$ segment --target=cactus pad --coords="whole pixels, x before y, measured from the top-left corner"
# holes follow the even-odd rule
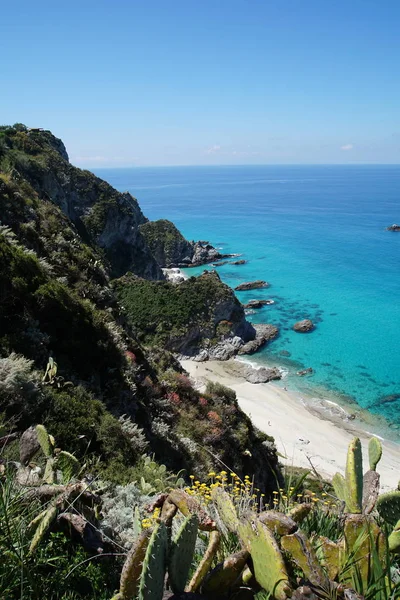
[[[295,506],[291,509],[289,513],[289,517],[297,524],[301,524],[308,515],[312,511],[313,507],[311,504],[301,503]],[[287,532],[290,533],[292,532]]]
[[[366,587],[368,581],[372,548],[375,548],[382,560],[384,562],[385,545],[385,541],[383,533],[372,517],[356,514],[352,514],[347,516],[344,526],[345,554],[350,561],[350,567],[345,574],[345,578],[350,584],[353,574],[354,566]]]
[[[208,572],[211,567],[214,557],[218,550],[221,538],[221,534],[216,530],[210,532],[208,546],[205,553],[202,558],[191,580],[186,589],[187,592],[195,592],[199,587],[205,576]]]
[[[202,591],[207,597],[220,598],[226,596],[230,589],[235,583],[246,565],[250,553],[246,550],[243,550],[226,558],[223,563],[216,566],[207,577],[202,586]]]
[[[56,466],[61,470],[63,477],[64,482],[68,481],[75,475],[79,472],[80,468],[80,464],[77,458],[73,455],[66,451],[60,451],[57,456]]]
[[[287,570],[279,547],[273,535],[266,526],[257,520],[253,522],[249,520],[239,524],[239,536],[244,544],[250,552],[253,561],[254,573],[258,583],[277,600],[285,600],[291,591],[289,584]]]
[[[57,514],[57,508],[55,505],[51,505],[44,513],[40,513],[43,515],[39,523],[35,523],[36,529],[29,548],[29,553],[32,554],[36,549],[39,544],[47,532],[52,522],[55,518]]]
[[[174,593],[183,593],[192,563],[197,538],[198,526],[198,516],[195,514],[187,517],[183,523],[171,545],[169,564],[168,568],[170,583]]]
[[[393,491],[380,495],[376,503],[376,507],[381,517],[388,523],[395,526],[397,522],[400,518],[400,491]]]
[[[150,529],[144,529],[140,535],[133,544],[128,553],[121,573],[119,598],[122,600],[131,600],[137,595],[140,577],[142,570],[142,565],[146,552],[152,530]]]
[[[368,449],[370,470],[375,471],[377,465],[381,458],[382,454],[382,445],[379,439],[375,437],[370,439]]]
[[[399,520],[391,534],[389,536],[388,540],[389,550],[392,552],[396,553],[400,553],[400,520]]]
[[[337,498],[342,501],[345,502],[346,498],[346,483],[344,478],[340,473],[336,473],[333,477],[332,482],[333,487]]]
[[[223,523],[229,531],[233,532],[233,533],[237,532],[239,522],[236,510],[234,505],[228,493],[224,489],[217,487],[212,490],[211,494],[213,502],[216,506],[218,513]]]
[[[281,539],[281,545],[284,550],[289,553],[295,563],[303,572],[306,578],[313,584],[320,587],[326,588],[328,584],[328,580],[326,575],[319,563],[316,554],[309,541],[303,532],[299,531],[293,534],[284,536]]]
[[[38,441],[43,452],[46,457],[51,457],[53,454],[53,449],[50,438],[46,429],[43,425],[39,424],[36,427],[36,432]]]
[[[362,466],[362,449],[360,439],[356,436],[350,443],[348,449],[345,480],[346,480],[346,510],[351,513],[358,514],[362,512],[363,475]]]
[[[297,530],[297,523],[289,516],[277,511],[270,510],[259,513],[258,517],[259,521],[263,523],[274,533],[279,535],[283,535],[290,534]]]
[[[333,582],[337,577],[341,566],[342,558],[344,555],[344,539],[337,543],[333,542],[326,537],[319,536],[317,539],[318,547],[317,554],[321,564],[325,569],[329,577]]]
[[[164,584],[166,569],[166,556],[168,543],[167,530],[165,524],[161,522],[154,529],[148,544],[143,564],[138,595],[138,600],[158,600],[163,597]]]

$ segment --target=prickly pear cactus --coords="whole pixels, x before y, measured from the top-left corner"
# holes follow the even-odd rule
[[[120,592],[111,600],[131,600],[136,597],[138,590],[143,561],[145,556],[152,531],[151,529],[144,529],[140,535],[135,541],[128,553],[121,573],[120,582]]]
[[[224,560],[224,562],[216,566],[206,578],[202,586],[202,592],[206,597],[219,598],[225,597],[229,592],[230,588],[234,585],[245,566],[249,557],[249,553],[246,549],[230,556]]]
[[[278,535],[283,535],[290,534],[297,530],[297,523],[289,516],[274,510],[262,511],[258,516],[258,520],[263,523],[274,533]]]
[[[169,578],[172,589],[175,593],[182,593],[185,588],[192,562],[196,543],[198,528],[198,518],[195,514],[187,517],[180,528],[174,540],[172,541],[170,549],[170,556],[168,568]]]
[[[346,480],[346,509],[349,513],[358,514],[362,512],[363,475],[362,462],[362,449],[360,439],[356,436],[349,445],[347,457],[345,480]]]
[[[51,457],[53,454],[53,447],[50,438],[46,429],[43,425],[39,424],[36,427],[36,432],[39,444],[43,452],[46,457]]]
[[[340,473],[336,473],[333,477],[332,482],[333,487],[337,498],[345,503],[346,499],[346,482],[344,478]]]
[[[260,586],[273,595],[275,600],[286,600],[291,591],[289,583],[289,579],[284,560],[279,547],[273,535],[266,526],[257,520],[253,521],[249,520],[239,524],[238,532],[243,544],[250,551],[253,563],[255,577]]]
[[[57,456],[56,467],[62,472],[63,478],[64,483],[69,481],[72,477],[78,473],[80,469],[80,464],[77,458],[73,455],[66,451],[60,451]]]
[[[239,521],[235,507],[228,493],[223,489],[218,487],[213,489],[211,493],[212,499],[217,509],[218,514],[223,523],[229,531],[233,532],[233,533],[237,532]]]
[[[392,492],[384,493],[378,497],[376,504],[376,508],[383,519],[388,523],[395,526],[397,522],[400,518],[400,491],[394,491]]]
[[[301,568],[306,578],[313,584],[323,588],[328,586],[328,579],[318,560],[315,552],[309,541],[303,532],[298,531],[290,535],[286,535],[281,538],[281,546],[291,557],[297,566]]]
[[[300,503],[295,506],[290,510],[288,514],[291,519],[297,524],[301,524],[304,520],[310,513],[313,509],[312,504]]]
[[[394,553],[400,553],[400,519],[395,526],[392,532],[389,536],[388,538],[388,542],[389,550]]]
[[[165,575],[166,573],[166,559],[168,542],[167,531],[165,524],[161,522],[155,528],[150,538],[143,563],[138,596],[138,600],[160,600],[163,595]]]
[[[35,532],[30,544],[29,550],[29,554],[34,553],[37,547],[47,532],[52,522],[55,518],[57,514],[57,508],[55,505],[51,505],[47,510],[42,512],[40,521],[34,524],[35,528]],[[33,522],[31,524],[33,527]]]
[[[48,484],[53,484],[55,479],[55,463],[54,458],[50,457],[46,460],[46,465],[43,477],[43,482],[44,482]]]
[[[375,437],[370,439],[368,448],[369,460],[370,470],[375,472],[378,462],[380,461],[382,454],[382,445],[379,439]]]
[[[385,546],[386,542],[383,533],[373,518],[358,514],[351,514],[347,516],[344,526],[345,554],[345,559],[349,561],[349,567],[345,570],[344,577],[350,584],[355,567],[366,587],[368,582],[368,578],[370,571],[370,558],[373,547],[377,551],[380,556],[382,561],[384,560]]]

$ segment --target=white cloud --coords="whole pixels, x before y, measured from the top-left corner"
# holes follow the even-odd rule
[[[352,145],[354,144],[346,144],[342,146],[339,148],[343,151],[348,151],[352,150],[354,146]]]
[[[214,154],[218,153],[221,149],[221,146],[219,145],[214,145],[212,146],[206,150],[206,154]]]

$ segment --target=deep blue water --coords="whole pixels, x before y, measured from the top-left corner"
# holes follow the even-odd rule
[[[270,288],[237,294],[242,301],[254,298],[273,298],[276,304],[264,308],[249,317],[254,321],[275,323],[280,327],[280,337],[257,356],[257,361],[277,362],[288,369],[287,385],[319,394],[327,387],[335,396],[345,395],[354,399],[362,407],[386,417],[395,429],[400,423],[400,233],[387,232],[384,227],[400,220],[400,166],[364,166],[272,166],[147,168],[98,170],[97,174],[120,190],[128,190],[138,199],[143,211],[149,219],[167,218],[173,221],[188,239],[206,239],[226,252],[240,252],[249,262],[243,266],[227,265],[217,269],[222,279],[232,287],[243,281],[261,278],[271,283]],[[316,331],[306,335],[296,334],[290,328],[300,318],[311,318],[317,325]],[[294,374],[298,369],[310,366],[315,370],[312,377],[302,379]],[[282,351],[291,353],[289,357],[281,355]]]

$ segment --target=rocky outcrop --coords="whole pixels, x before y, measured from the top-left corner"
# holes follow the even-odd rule
[[[312,321],[309,319],[305,319],[295,323],[293,326],[293,330],[300,333],[306,333],[311,331],[314,329],[314,325]]]
[[[159,220],[157,221],[148,221],[140,226],[140,232],[144,237],[158,264],[161,268],[192,267],[199,266],[223,259],[233,257],[229,254],[221,254],[207,241],[187,241],[174,224],[167,220]],[[212,266],[220,266],[226,262],[218,262]]]
[[[12,156],[15,172],[22,178],[26,179],[41,198],[54,202],[72,222],[80,235],[85,241],[102,248],[111,265],[112,275],[118,276],[130,271],[142,277],[153,279],[163,279],[162,272],[138,227],[147,222],[135,198],[128,193],[120,193],[107,183],[88,171],[70,165],[64,143],[47,131],[31,130],[8,137],[9,150],[16,151]]]
[[[243,283],[235,287],[235,291],[246,291],[256,289],[265,288],[269,287],[269,283],[265,281],[261,280],[255,280],[257,281]]]
[[[265,383],[269,382],[273,380],[279,380],[282,376],[280,371],[276,368],[266,368],[268,367],[254,368],[250,366],[246,368],[244,376],[248,382],[256,384],[261,383]]]
[[[241,347],[238,352],[239,355],[248,354],[253,354],[268,342],[276,338],[279,332],[278,328],[276,326],[269,324],[253,324],[252,326],[254,330],[254,338],[250,340]]]
[[[399,232],[400,230],[400,225],[396,224],[394,224],[392,225],[387,227],[387,230],[390,231]]]
[[[259,300],[255,299],[256,300],[251,300],[247,303],[242,306],[246,309],[256,309],[261,308],[266,305],[270,305],[274,304],[274,300],[270,299],[263,300]]]

